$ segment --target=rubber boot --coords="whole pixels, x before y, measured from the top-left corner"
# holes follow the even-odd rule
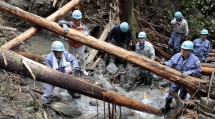
[[[163,113],[167,113],[171,108],[170,106],[172,101],[172,99],[170,99],[166,98],[165,106],[160,109]]]

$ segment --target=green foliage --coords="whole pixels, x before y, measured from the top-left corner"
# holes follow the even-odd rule
[[[182,13],[184,13],[189,25],[190,32],[189,33],[189,37],[187,37],[191,40],[198,35],[199,35],[199,33],[203,28],[207,28],[208,29],[210,33],[212,33],[214,32],[212,26],[215,26],[211,24],[210,25],[207,23],[211,23],[215,22],[212,18],[208,19],[209,16],[214,14],[211,14],[215,11],[213,11],[215,8],[215,0],[182,0]]]
[[[182,0],[182,3],[186,10],[187,11],[189,11],[195,8],[197,8],[202,13],[206,16],[213,12],[213,11],[215,8],[215,0]]]

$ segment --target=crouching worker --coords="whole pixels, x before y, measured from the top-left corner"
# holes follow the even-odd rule
[[[174,55],[170,60],[163,63],[163,64],[167,66],[175,69],[182,72],[181,77],[184,78],[185,78],[190,75],[190,76],[194,76],[201,72],[201,64],[198,58],[193,54],[192,53],[194,46],[194,44],[190,41],[184,41],[181,46],[181,52]],[[180,88],[180,97],[182,100],[186,99],[187,93],[187,91],[182,87],[181,86],[174,83],[173,84],[172,82],[171,87],[176,93],[179,91]],[[166,113],[171,109],[170,107],[173,97],[169,92],[166,98],[166,101],[165,106],[160,109],[165,113]]]
[[[138,43],[136,45],[136,51],[135,49],[136,53],[137,53],[144,56],[149,58],[153,60],[155,59],[155,51],[152,44],[147,41],[146,42],[147,37],[145,32],[140,32],[138,35]],[[143,69],[141,69],[141,73],[143,73],[147,75],[148,75],[150,82],[150,88],[153,88],[154,86],[153,74],[152,73],[147,71]]]
[[[53,51],[49,53],[45,58],[45,63],[47,66],[57,70],[65,74],[66,62],[71,62],[73,66],[74,74],[76,74],[81,73],[79,64],[77,58],[72,55],[66,51],[65,50],[63,43],[59,41],[54,41],[52,44],[51,49]],[[45,103],[50,103],[50,102],[54,88],[55,88],[55,86],[48,84],[44,83],[43,87],[44,89],[44,94],[42,95],[42,99],[44,102]],[[69,90],[70,95],[74,98],[80,98],[81,96],[80,94],[71,92]]]

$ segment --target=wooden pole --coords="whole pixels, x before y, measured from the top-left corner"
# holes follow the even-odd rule
[[[37,33],[39,30],[40,29],[36,27],[32,27],[30,28],[23,33],[11,40],[5,44],[1,46],[2,48],[7,49],[12,49],[12,48],[17,46],[18,45],[22,42],[27,40]],[[62,17],[66,14],[76,5],[81,1],[79,0],[73,0],[71,1],[67,4],[48,17],[46,19],[53,21],[55,21]]]
[[[209,82],[204,80],[200,80],[200,79],[189,76],[185,78],[182,78],[181,75],[182,73],[176,70],[169,67],[167,67],[156,62],[146,57],[142,56],[138,54],[124,49],[100,40],[94,38],[94,37],[82,35],[84,34],[75,30],[71,29],[65,34],[62,27],[61,27],[56,23],[43,18],[33,14],[31,14],[25,11],[7,4],[7,3],[0,1],[0,9],[7,12],[15,15],[19,17],[35,24],[43,27],[47,29],[63,36],[74,40],[87,45],[96,49],[109,53],[129,62],[136,64],[136,65],[146,69],[147,70],[156,74],[187,89],[187,90],[191,95],[197,91],[196,96],[197,97],[199,98],[207,95],[208,86]],[[215,99],[215,87],[213,87],[211,93],[211,98]]]
[[[26,75],[31,77],[33,74],[37,81],[39,81],[57,86],[66,89],[70,91],[74,91],[78,93],[83,94],[90,97],[106,101],[120,106],[124,106],[132,109],[141,111],[157,115],[162,115],[162,114],[161,110],[134,100],[132,99],[127,98],[118,94],[107,90],[102,88],[95,85],[93,85],[82,80],[81,77],[74,77],[58,71],[51,68],[43,65],[19,55],[14,52],[3,49],[0,49],[0,68],[10,71],[18,73],[21,73],[22,75]],[[31,74],[30,72],[31,69]]]

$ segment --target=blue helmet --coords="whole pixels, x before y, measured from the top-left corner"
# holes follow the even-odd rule
[[[181,46],[182,50],[183,49],[193,50],[194,46],[193,42],[191,41],[184,41]]]
[[[174,18],[177,19],[179,18],[182,17],[182,13],[178,11],[176,13],[175,11]]]
[[[74,12],[73,10],[72,17],[72,18],[77,19],[81,19],[82,18],[82,14],[80,10],[75,10]]]
[[[127,22],[124,22],[120,24],[120,28],[122,32],[127,32],[129,28],[129,26]]]
[[[145,32],[141,32],[138,34],[138,38],[146,38],[147,37]]]
[[[208,30],[207,29],[203,29],[200,33],[202,35],[208,35]]]
[[[64,51],[65,49],[63,43],[59,41],[55,41],[52,43],[51,50],[54,51]]]

